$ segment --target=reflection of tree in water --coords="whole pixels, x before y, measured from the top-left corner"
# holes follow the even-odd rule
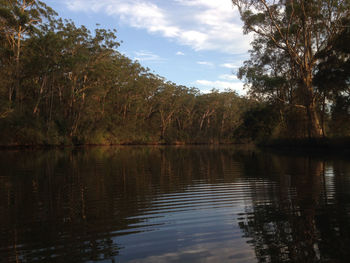
[[[183,149],[156,147],[132,147],[128,148],[97,148],[89,150],[44,151],[0,153],[0,168],[5,176],[0,176],[0,257],[6,257],[5,261],[42,262],[52,261],[59,262],[79,262],[105,260],[112,260],[124,249],[118,242],[118,236],[143,231],[136,225],[147,225],[143,215],[152,208],[153,203],[160,195],[175,192],[182,192],[200,181],[214,182],[225,179],[224,167],[230,168],[233,151],[202,148],[193,149],[181,148]]]
[[[327,190],[327,185],[324,186],[325,200],[324,213],[319,214],[316,220],[318,228],[322,230],[320,234],[320,238],[322,242],[320,245],[320,249],[325,256],[326,257],[331,259],[338,258],[338,262],[349,262],[350,254],[350,176],[350,168],[348,156],[347,159],[334,162],[331,176],[330,178],[333,184]]]
[[[261,163],[255,166],[261,169],[264,165],[267,170],[274,173],[273,178],[278,182],[277,186],[270,183],[263,193],[252,192],[252,207],[247,207],[246,212],[240,215],[239,225],[248,241],[255,249],[256,256],[259,262],[347,262],[350,255],[349,247],[350,227],[349,213],[345,213],[344,207],[349,207],[349,198],[343,200],[343,194],[331,203],[327,202],[327,190],[325,186],[325,163],[307,158],[294,158],[292,162],[289,158],[267,156],[262,158]],[[250,171],[245,174],[258,173],[248,163],[247,167]],[[349,184],[344,187],[344,180],[338,180],[343,184],[336,187],[349,189]],[[335,170],[335,179],[338,176]]]
[[[348,162],[334,162],[334,172],[333,187],[325,187],[325,164],[312,159],[300,157],[285,157],[244,151],[240,153],[230,148],[184,147],[130,147],[126,148],[97,148],[89,149],[40,152],[0,153],[0,255],[5,261],[40,262],[53,262],[117,261],[120,255],[123,256],[123,246],[120,242],[121,236],[142,231],[149,231],[155,228],[148,219],[150,213],[163,196],[186,192],[201,184],[212,184],[231,183],[245,179],[250,183],[252,206],[247,206],[246,213],[241,215],[240,226],[255,249],[259,262],[315,262],[319,261],[344,262],[349,253],[350,200],[349,196],[350,180],[345,177],[350,174]]]
[[[8,176],[2,178],[0,189],[0,195],[8,197],[6,201],[0,199],[0,206],[2,217],[0,217],[1,230],[0,244],[1,250],[7,253],[5,261],[12,262],[85,262],[89,260],[99,260],[112,257],[118,254],[119,247],[113,241],[109,231],[109,225],[101,223],[110,219],[110,213],[105,213],[107,207],[99,207],[96,212],[87,205],[87,198],[91,198],[91,193],[98,196],[103,193],[95,189],[87,194],[87,189],[91,186],[88,177],[94,176],[94,171],[87,175],[75,167],[78,157],[73,153],[68,155],[58,152],[29,152],[25,154],[13,154],[5,159],[8,163],[6,165],[2,163],[3,172]],[[95,222],[100,228],[96,228]]]

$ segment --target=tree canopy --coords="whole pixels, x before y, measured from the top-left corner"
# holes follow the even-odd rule
[[[93,33],[83,26],[78,27],[72,21],[60,19],[52,9],[40,1],[7,1],[0,1],[0,74],[2,81],[0,88],[0,108],[1,144],[9,145],[52,144],[106,144],[149,143],[179,143],[194,142],[205,143],[232,142],[234,130],[242,123],[242,114],[245,108],[245,100],[232,91],[203,94],[196,89],[177,85],[153,73],[148,69],[118,52],[120,42],[117,38],[116,31],[97,28]]]
[[[350,2],[346,0],[342,1],[316,0],[275,0],[271,1],[261,0],[232,0],[233,4],[237,6],[244,24],[244,33],[253,33],[255,37],[252,43],[251,58],[240,70],[240,77],[245,78],[247,82],[251,84],[251,93],[255,95],[261,95],[265,98],[276,100],[285,105],[297,107],[303,109],[305,117],[306,136],[310,138],[316,138],[324,135],[320,122],[319,106],[322,102],[323,95],[320,87],[316,86],[314,81],[317,67],[321,60],[321,54],[331,50],[335,51],[334,40],[342,34],[347,24],[347,18],[350,13]]]
[[[38,145],[102,144],[223,143],[254,141],[264,141],[271,138],[318,138],[322,136],[350,136],[350,121],[349,79],[349,1],[301,1],[233,0],[233,4],[238,7],[243,21],[245,33],[253,33],[255,37],[250,52],[251,58],[244,63],[238,74],[248,85],[248,96],[243,97],[230,90],[219,92],[215,89],[205,95],[195,88],[178,85],[156,74],[119,52],[120,41],[117,37],[117,31],[97,27],[92,31],[83,26],[76,26],[71,20],[63,20],[46,4],[37,0],[0,0],[0,123],[0,145]]]

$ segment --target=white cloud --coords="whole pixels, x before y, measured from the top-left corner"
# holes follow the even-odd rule
[[[149,1],[110,0],[65,0],[66,3],[69,9],[75,11],[81,11],[99,13],[104,13],[110,16],[118,17],[123,22],[132,27],[144,29],[151,33],[159,33],[166,37],[172,38],[178,36],[180,32],[179,28],[173,25],[168,21],[166,12],[155,4]]]
[[[223,74],[219,76],[220,79],[232,81],[233,80],[238,80],[237,76],[233,74]]]
[[[235,82],[223,81],[215,80],[217,81],[203,80],[197,80],[195,83],[195,84],[200,85],[203,89],[200,90],[206,89],[208,91],[212,89],[213,88],[218,89],[221,91],[228,89],[236,91],[237,93],[241,95],[245,95],[246,94],[246,90],[244,88],[244,84],[241,82]]]
[[[175,53],[177,54],[176,55],[180,56],[184,56],[185,54],[183,52],[179,51]]]
[[[141,51],[134,52],[135,54],[134,60],[137,60],[141,62],[144,61],[155,61],[159,62],[163,60],[165,60],[164,59],[157,55],[149,51],[145,50],[141,50]]]
[[[222,67],[230,69],[237,69],[244,63],[239,62],[237,63],[226,63],[219,65]]]
[[[212,62],[202,61],[198,61],[197,64],[211,67],[214,67],[214,64]]]
[[[179,0],[167,1],[145,0],[64,0],[70,10],[79,11],[102,13],[118,18],[129,26],[146,30],[150,33],[159,34],[165,37],[176,41],[181,44],[189,46],[196,50],[214,50],[232,54],[247,52],[251,38],[242,34],[242,27],[237,10],[233,9],[231,0]]]

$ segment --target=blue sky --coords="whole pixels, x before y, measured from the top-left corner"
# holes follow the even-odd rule
[[[203,92],[209,92],[213,87],[222,91],[228,88],[236,91],[240,94],[244,94],[243,83],[235,77],[235,72],[248,57],[247,52],[249,48],[250,36],[244,36],[242,32],[242,24],[239,17],[238,11],[234,9],[230,0],[62,0],[58,1],[52,0],[45,0],[47,4],[55,9],[61,17],[72,19],[78,25],[86,25],[91,31],[95,29],[97,24],[104,28],[117,29],[118,40],[123,42],[118,50],[130,58],[138,61],[144,66],[150,68],[154,72],[179,85],[198,88]]]

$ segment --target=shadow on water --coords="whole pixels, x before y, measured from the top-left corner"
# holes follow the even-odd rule
[[[86,262],[96,261],[117,262],[187,262],[211,262],[215,260],[241,262],[345,262],[350,255],[350,205],[350,164],[348,156],[320,156],[279,154],[229,147],[104,147],[40,151],[0,151],[0,257],[7,262]],[[234,246],[219,250],[224,243]]]

